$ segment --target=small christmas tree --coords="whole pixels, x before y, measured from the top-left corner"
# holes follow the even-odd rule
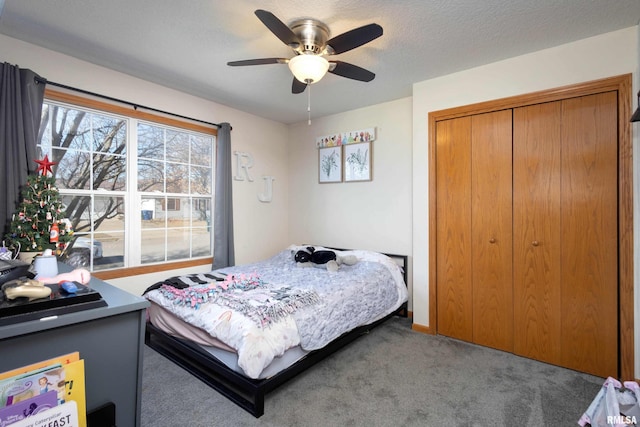
[[[72,237],[72,231],[71,224],[62,211],[62,204],[59,192],[55,185],[55,178],[47,175],[52,172],[51,167],[56,162],[50,162],[46,154],[43,160],[35,160],[39,165],[34,176],[29,174],[26,186],[21,190],[22,202],[17,211],[12,217],[9,233],[5,234],[5,240],[10,248],[14,251],[29,252],[41,252],[46,249],[51,249],[58,255],[62,252]]]

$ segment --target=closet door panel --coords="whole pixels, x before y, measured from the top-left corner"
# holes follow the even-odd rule
[[[472,285],[471,262],[471,124],[470,117],[441,121],[437,123],[436,133],[437,225],[436,251],[437,263],[437,333],[468,341],[472,341]]]
[[[564,100],[562,118],[563,125],[562,186],[563,203],[562,220],[562,329],[562,365],[581,371],[604,377],[610,376],[617,377],[618,333],[617,311],[618,283],[617,158],[617,92],[599,94]]]
[[[472,116],[472,141],[471,145],[472,157],[471,199],[472,222],[471,235],[473,287],[473,341],[478,344],[513,352],[512,243],[512,110],[504,110]]]
[[[554,364],[560,364],[561,332],[560,254],[561,172],[561,102],[553,102],[514,109],[513,165],[514,204],[513,208],[514,238],[514,353]]]

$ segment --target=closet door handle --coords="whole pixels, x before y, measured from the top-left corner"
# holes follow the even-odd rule
[[[539,246],[539,242],[536,240],[535,240],[530,244],[533,244],[531,245],[535,247]]]
[[[490,238],[489,241],[489,243],[494,244],[496,241],[496,239],[494,238]]]

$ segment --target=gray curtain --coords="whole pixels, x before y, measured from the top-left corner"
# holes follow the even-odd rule
[[[216,148],[215,196],[214,217],[214,256],[212,268],[216,269],[235,265],[234,248],[233,217],[232,180],[232,172],[231,167],[232,163],[231,142],[230,134],[231,128],[230,123],[222,123],[217,133]]]
[[[2,227],[2,237],[8,229],[9,221],[17,208],[20,196],[20,187],[26,184],[28,174],[36,169],[36,147],[44,96],[45,84],[36,82],[37,74],[30,70],[6,63],[0,64],[0,143],[3,148],[0,152],[0,227]]]

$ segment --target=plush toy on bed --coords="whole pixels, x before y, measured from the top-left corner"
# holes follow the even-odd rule
[[[330,250],[317,250],[313,247],[309,246],[299,250],[294,255],[294,259],[299,267],[313,267],[326,268],[328,271],[333,272],[337,271],[342,264],[349,265],[354,265],[358,260],[355,255],[351,255],[341,256]]]

